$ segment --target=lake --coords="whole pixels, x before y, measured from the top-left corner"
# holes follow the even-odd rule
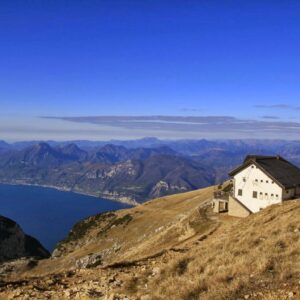
[[[66,236],[74,224],[80,220],[87,217],[98,213],[130,207],[129,205],[124,204],[104,199],[69,192],[65,192],[43,187],[14,185],[6,185],[0,184],[0,215],[10,218],[17,222],[27,234],[31,235],[39,240],[49,251],[53,250],[56,244]]]

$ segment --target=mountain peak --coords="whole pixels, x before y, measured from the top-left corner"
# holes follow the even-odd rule
[[[45,148],[49,148],[50,146],[48,143],[44,142],[39,142],[37,143],[33,146],[38,147]]]
[[[112,144],[107,144],[105,145],[99,149],[99,152],[103,152],[110,153],[118,151],[127,151],[127,147],[126,149],[124,146]]]
[[[77,160],[81,161],[86,159],[88,155],[87,152],[81,149],[74,143],[70,143],[59,148],[58,149],[59,152],[65,155],[66,155],[66,159]]]

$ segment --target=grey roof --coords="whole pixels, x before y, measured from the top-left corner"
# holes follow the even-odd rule
[[[251,164],[254,164],[281,186],[284,188],[289,188],[293,187],[300,186],[300,169],[296,166],[279,156],[268,156],[252,155],[248,155],[245,159],[243,164],[229,173],[230,176],[233,176]]]

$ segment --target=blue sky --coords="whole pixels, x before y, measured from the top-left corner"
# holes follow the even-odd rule
[[[39,119],[38,116],[57,116],[61,117],[119,115],[137,116],[141,115],[186,116],[224,116],[268,122],[300,122],[300,17],[300,1],[227,1],[175,0],[171,1],[157,0],[129,1],[30,0],[0,1],[0,137],[9,140],[48,137],[66,139],[73,138],[70,132],[62,130],[61,123],[54,119]],[[92,122],[79,122],[60,120],[66,127],[79,132],[78,125],[82,130],[82,134],[78,134],[78,138],[87,137],[95,139],[110,137],[139,137],[152,132],[127,135],[122,131],[104,134],[101,127]],[[86,134],[94,130],[99,133]],[[240,137],[237,133],[231,137]]]

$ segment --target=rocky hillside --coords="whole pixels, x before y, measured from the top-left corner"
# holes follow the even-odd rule
[[[300,166],[300,142],[294,141],[228,140],[211,141],[205,140],[191,140],[165,141],[151,138],[132,141],[113,141],[109,144],[103,142],[75,141],[71,143],[65,142],[21,142],[10,144],[0,141],[0,183],[33,184],[53,187],[64,190],[73,191],[135,204],[154,198],[197,189],[221,182],[228,179],[228,172],[241,163],[247,154],[254,153],[265,155],[275,155],[279,154],[294,163]]]
[[[48,258],[50,255],[48,251],[34,238],[24,233],[18,224],[11,220],[0,215],[0,263],[11,260],[23,257],[27,257]]]
[[[7,299],[13,296],[17,299],[86,299],[231,299],[299,299],[300,291],[300,251],[300,230],[299,223],[300,200],[295,200],[271,207],[244,219],[240,219],[212,213],[209,203],[214,187],[205,189],[161,198],[130,209],[93,216],[76,224],[66,239],[58,245],[51,259],[41,261],[34,268],[13,273],[2,280],[0,287],[0,299]]]
[[[220,140],[216,141],[200,140],[159,140],[152,137],[139,140],[127,141],[120,141],[114,140],[109,143],[102,141],[93,142],[89,141],[60,142],[48,141],[47,143],[30,141],[11,144],[0,141],[0,183],[33,184],[54,187],[59,189],[78,192],[108,198],[133,204],[166,195],[193,190],[222,182],[228,179],[228,172],[241,163],[247,154],[252,153],[267,155],[281,155],[300,167],[300,141],[260,140]]]
[[[15,151],[10,151],[0,154],[0,183],[30,184],[54,187],[61,189],[83,193],[133,204],[161,196],[192,190],[214,184],[214,171],[208,168],[204,168],[200,162],[196,162],[182,156],[177,155],[174,151],[167,147],[161,147],[153,149],[147,148],[128,149],[122,146],[108,145],[87,152],[78,148],[75,144],[53,147],[46,143],[40,143]]]

